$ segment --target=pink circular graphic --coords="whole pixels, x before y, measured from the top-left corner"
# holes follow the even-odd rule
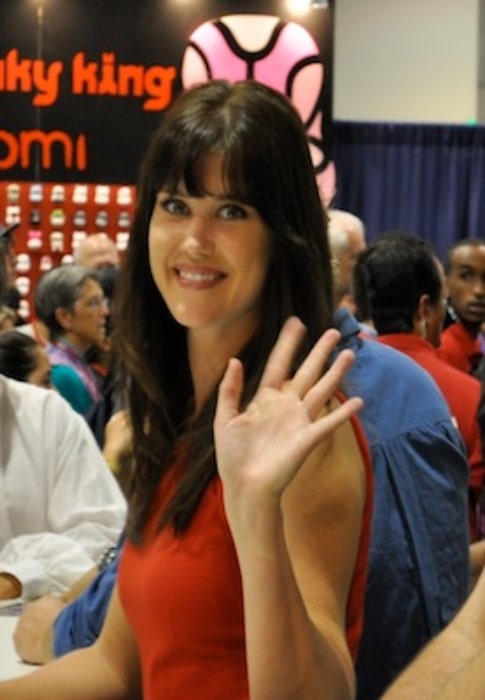
[[[323,146],[322,117],[320,102],[324,82],[325,70],[316,42],[306,29],[294,22],[282,20],[278,17],[269,15],[225,15],[200,25],[191,35],[182,59],[181,72],[182,85],[186,89],[192,86],[215,79],[223,79],[233,82],[246,79],[254,79],[286,95],[298,110],[306,129],[310,151],[322,200],[326,205],[334,198],[336,177],[334,164],[326,159]]]

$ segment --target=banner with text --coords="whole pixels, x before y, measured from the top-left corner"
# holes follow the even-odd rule
[[[288,2],[188,2],[178,3],[168,0],[68,0],[2,0],[0,10],[0,180],[135,183],[140,162],[149,138],[177,93],[198,82],[221,77],[231,81],[249,78],[261,81],[287,94],[299,110],[306,127],[316,173],[324,187],[332,188],[331,147],[331,118],[333,18],[332,7],[313,7],[300,16],[290,12]]]

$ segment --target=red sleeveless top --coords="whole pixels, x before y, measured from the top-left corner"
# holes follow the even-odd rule
[[[177,485],[172,469],[159,488],[153,510],[154,514],[147,525],[143,547],[135,547],[130,541],[125,544],[119,567],[118,584],[121,602],[137,640],[142,667],[143,700],[249,700],[246,666],[242,590],[238,561],[224,511],[221,481],[216,477],[208,487],[188,530],[182,536],[175,536],[170,527],[155,533],[161,511]],[[359,552],[348,602],[347,637],[354,661],[362,628],[363,598],[366,578],[372,495],[370,460],[363,433],[353,421],[366,467],[368,489]]]

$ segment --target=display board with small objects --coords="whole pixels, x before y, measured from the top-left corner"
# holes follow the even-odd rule
[[[20,224],[15,232],[15,251],[17,255],[16,273],[16,286],[21,298],[19,310],[20,316],[27,321],[32,317],[32,293],[38,278],[44,272],[59,264],[72,264],[75,247],[89,234],[104,232],[114,241],[121,254],[126,249],[135,208],[136,187],[129,185],[83,184],[66,184],[27,182],[0,182],[0,218],[5,225]]]

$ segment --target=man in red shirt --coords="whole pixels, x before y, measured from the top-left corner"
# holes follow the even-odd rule
[[[478,238],[468,238],[456,242],[448,252],[445,263],[445,268],[451,312],[457,319],[442,332],[441,343],[437,351],[438,357],[457,368],[463,371],[470,373],[475,370],[482,356],[481,348],[477,339],[482,325],[485,321],[485,240]]]
[[[432,252],[422,239],[399,232],[392,232],[382,236],[360,256],[354,271],[354,298],[358,307],[370,310],[379,341],[407,354],[426,370],[433,378],[447,401],[453,419],[464,440],[470,469],[470,517],[471,539],[475,541],[479,537],[478,504],[482,490],[485,471],[479,423],[477,417],[481,393],[481,384],[479,380],[449,365],[437,356],[436,348],[439,344],[445,313],[445,293],[444,274]]]

